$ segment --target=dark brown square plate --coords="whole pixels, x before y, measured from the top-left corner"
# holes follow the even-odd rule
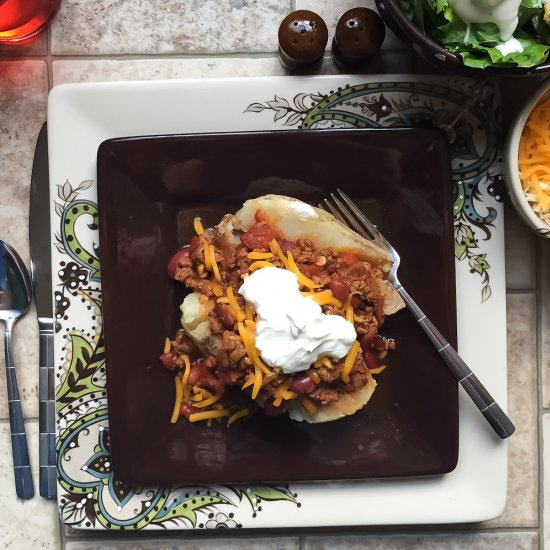
[[[98,194],[108,401],[112,459],[116,479],[130,483],[208,483],[331,480],[442,474],[455,468],[458,451],[458,387],[437,353],[409,313],[404,310],[386,320],[382,333],[395,338],[398,346],[387,369],[378,376],[378,387],[368,405],[351,417],[325,424],[296,423],[285,418],[270,418],[260,413],[227,429],[218,425],[208,429],[204,423],[169,422],[174,398],[173,376],[163,370],[158,359],[166,337],[174,335],[179,325],[179,306],[186,290],[166,276],[165,265],[175,250],[193,236],[192,221],[197,214],[212,226],[227,212],[235,212],[246,199],[268,193],[287,194],[315,204],[338,186],[360,202],[401,254],[400,280],[452,344],[456,342],[456,314],[449,149],[444,133],[427,129],[299,131],[168,136],[116,139],[103,142],[98,151]]]

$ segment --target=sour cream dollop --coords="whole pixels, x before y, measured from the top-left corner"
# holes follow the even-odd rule
[[[324,315],[320,305],[300,293],[296,274],[284,269],[267,267],[253,272],[240,287],[239,292],[247,302],[255,308],[258,318],[256,325],[256,347],[265,363],[272,367],[279,367],[286,373],[293,373],[306,370],[322,355],[340,359],[346,355],[356,339],[355,327],[339,315]]]
[[[472,23],[495,23],[499,29],[500,38],[504,41],[508,40],[513,34],[518,24],[518,13],[522,0],[449,0],[449,4],[454,10],[460,19],[468,25]]]

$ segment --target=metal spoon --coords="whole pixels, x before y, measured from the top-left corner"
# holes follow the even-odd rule
[[[22,260],[13,248],[0,239],[0,319],[5,325],[4,339],[5,350],[6,375],[8,394],[8,401],[14,472],[17,497],[28,500],[34,496],[34,490],[23,417],[15,372],[11,335],[12,329],[15,323],[28,309],[32,296],[32,286],[29,274]]]

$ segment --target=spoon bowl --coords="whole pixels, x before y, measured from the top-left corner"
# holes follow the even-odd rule
[[[15,323],[28,309],[32,298],[32,285],[30,276],[23,262],[15,250],[8,244],[0,239],[0,320],[4,325],[5,359],[9,414],[16,493],[19,498],[28,499],[34,497],[34,490],[24,423],[15,371],[12,342],[12,330]]]

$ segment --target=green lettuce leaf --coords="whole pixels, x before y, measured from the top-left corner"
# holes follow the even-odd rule
[[[401,6],[407,17],[417,25],[422,31],[451,52],[460,56],[465,65],[478,68],[493,67],[532,67],[546,60],[550,49],[550,28],[544,21],[540,0],[523,0],[518,11],[519,24],[514,36],[522,45],[523,51],[504,55],[495,47],[502,43],[497,25],[490,23],[471,24],[470,28],[459,18],[446,0],[400,0]]]

